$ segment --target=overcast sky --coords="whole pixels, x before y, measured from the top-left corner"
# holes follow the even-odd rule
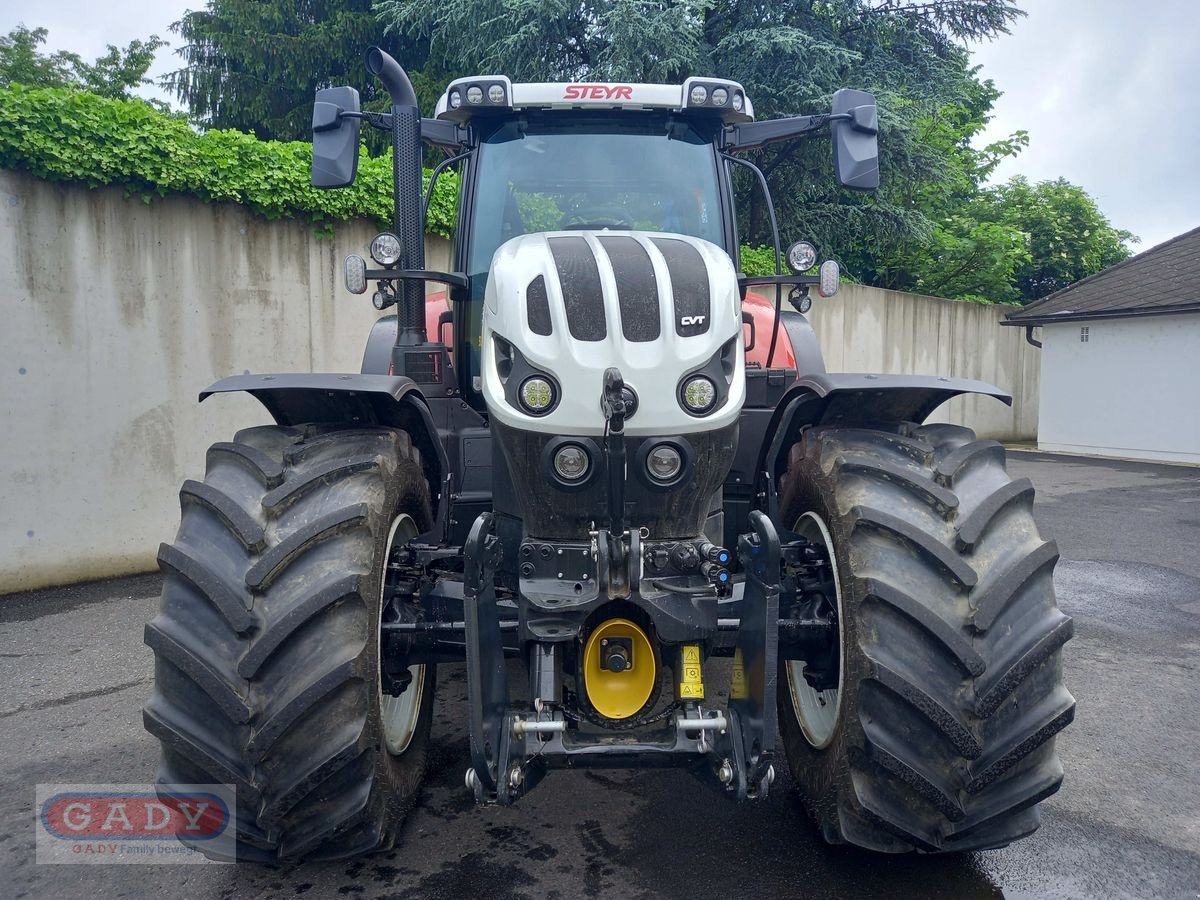
[[[1193,162],[1200,139],[1197,95],[1200,91],[1200,2],[1183,0],[1017,0],[1030,14],[1015,25],[1011,35],[974,49],[976,60],[1003,92],[984,141],[1024,128],[1030,133],[1030,147],[996,174],[1001,178],[1023,173],[1033,181],[1063,176],[1090,191],[1113,223],[1142,237],[1141,250],[1200,224],[1200,177]],[[169,26],[189,7],[199,7],[202,0],[59,0],[55,3],[7,0],[0,5],[0,34],[20,23],[50,29],[49,48],[73,50],[90,59],[101,54],[108,43],[124,46],[131,39],[156,33],[179,45]],[[162,50],[151,74],[157,75],[178,65],[171,48]]]

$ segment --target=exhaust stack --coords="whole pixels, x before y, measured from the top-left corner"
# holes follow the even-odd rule
[[[394,207],[393,228],[403,245],[402,269],[424,269],[424,237],[421,211],[422,169],[421,118],[414,89],[405,71],[393,57],[377,46],[366,51],[366,66],[386,87],[392,102],[393,192]],[[426,344],[424,287],[421,281],[405,280],[401,286],[400,317],[396,347]],[[404,371],[401,354],[393,353],[393,368],[398,374]]]

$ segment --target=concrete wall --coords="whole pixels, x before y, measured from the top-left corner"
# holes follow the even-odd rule
[[[1039,351],[1025,341],[1023,329],[1000,326],[1006,307],[959,302],[850,284],[829,300],[816,297],[808,317],[817,333],[828,372],[908,373],[969,377],[996,385],[1014,395],[1012,408],[992,398],[971,395],[953,399],[933,413],[929,421],[955,422],[974,428],[980,436],[1009,441],[1029,441],[1037,437]]]
[[[1153,460],[1200,463],[1200,315],[1188,314],[1088,322],[1086,341],[1081,340],[1081,323],[1064,323],[1042,327],[1043,355],[1039,449]]]
[[[263,221],[232,205],[209,205],[176,197],[145,204],[114,189],[95,190],[39,181],[24,174],[0,171],[0,448],[0,593],[149,570],[159,542],[172,538],[178,517],[177,489],[184,478],[201,476],[206,446],[266,417],[251,397],[221,396],[197,405],[198,390],[222,376],[250,371],[358,371],[365,336],[376,314],[366,297],[348,295],[341,287],[340,260],[347,252],[363,253],[374,230],[368,222],[339,226],[335,239],[318,240],[304,223]],[[831,300],[817,300],[812,314],[831,370],[955,374],[990,380],[1018,395],[1015,413],[993,400],[954,400],[943,413],[996,437],[1030,438],[1036,429],[1037,360],[1018,329],[999,328],[997,309],[853,287]],[[447,244],[439,239],[428,248],[430,268],[449,268]]]

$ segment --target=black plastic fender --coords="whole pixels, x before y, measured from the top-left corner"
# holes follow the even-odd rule
[[[215,394],[238,392],[249,393],[263,405],[278,425],[291,426],[313,423],[395,427],[405,430],[421,453],[423,466],[433,498],[441,496],[443,479],[449,468],[448,458],[441,443],[428,405],[416,383],[409,377],[372,374],[298,373],[268,374],[235,375],[219,380],[200,393],[200,402]]]
[[[824,374],[826,370],[819,344],[814,330],[805,315],[793,310],[782,310],[780,323],[792,347],[796,360],[799,377],[815,374]]]
[[[394,314],[379,317],[373,325],[367,339],[360,371],[365,374],[387,374],[391,368],[393,346],[395,346],[398,327],[398,316]]]
[[[924,375],[909,375],[844,373],[830,374],[822,372],[801,375],[797,382],[787,390],[777,405],[765,435],[757,470],[768,473],[776,483],[786,465],[789,449],[805,427],[820,425],[878,428],[905,422],[921,423],[940,405],[953,397],[969,393],[991,396],[1011,406],[1012,396],[992,385],[978,380]]]

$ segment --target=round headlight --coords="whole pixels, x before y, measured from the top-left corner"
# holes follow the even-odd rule
[[[691,104],[698,105],[704,104],[708,96],[708,91],[703,85],[696,85],[691,89],[690,96]]]
[[[483,91],[478,85],[471,85],[466,92],[466,98],[469,103],[474,104],[480,104],[483,100]]]
[[[714,89],[712,95],[712,104],[719,106],[723,106],[726,104],[729,95],[727,89],[718,87],[719,88]]]
[[[385,232],[376,236],[372,241],[370,247],[370,255],[379,265],[388,266],[396,264],[401,258],[403,251],[403,247],[398,237],[391,233]]]
[[[735,91],[733,95],[732,105],[734,109],[740,112],[743,109],[744,103],[743,95],[739,92]]]
[[[787,265],[797,274],[808,271],[816,263],[817,255],[815,247],[807,241],[799,241],[792,244],[787,250]]]
[[[458,109],[462,103],[462,96],[459,90],[450,91],[449,98],[449,106],[453,109]]]
[[[717,397],[716,387],[711,379],[701,375],[690,377],[683,386],[681,398],[684,405],[691,413],[702,414],[711,410],[715,404]]]
[[[519,392],[520,403],[528,413],[535,415],[542,415],[549,411],[555,401],[555,390],[553,385],[546,377],[534,375],[528,378],[521,384]]]
[[[581,446],[574,444],[568,444],[561,447],[554,455],[553,462],[555,473],[566,481],[578,481],[588,474],[590,467],[590,462],[586,451]]]
[[[682,468],[683,462],[681,454],[677,448],[669,444],[664,443],[653,447],[646,457],[646,469],[651,478],[660,482],[669,482],[678,476]]]
[[[504,102],[505,98],[505,93],[502,85],[498,84],[491,84],[488,89],[488,98],[493,103],[499,104]]]

